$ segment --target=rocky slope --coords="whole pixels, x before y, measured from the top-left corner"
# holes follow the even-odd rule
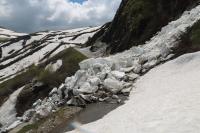
[[[109,53],[113,53],[120,52],[127,49],[131,48],[133,46],[141,45],[155,35],[162,27],[166,25],[173,20],[177,19],[186,9],[189,9],[195,6],[199,1],[200,0],[167,0],[169,1],[163,0],[151,0],[153,1],[145,0],[123,0],[120,6],[114,19],[110,25],[107,31],[103,34],[101,34],[92,41],[94,42],[90,42],[90,45],[94,45],[94,50],[96,45],[98,46],[99,41],[107,44],[108,45],[107,52]]]

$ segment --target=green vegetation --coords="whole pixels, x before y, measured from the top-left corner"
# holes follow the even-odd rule
[[[67,76],[72,76],[79,68],[79,67],[78,63],[87,58],[87,57],[82,54],[73,48],[69,48],[67,49],[62,51],[42,64],[41,64],[38,66],[33,65],[29,67],[26,71],[18,75],[13,78],[6,81],[0,84],[0,106],[10,94],[17,89],[25,85],[30,83],[30,82],[33,78],[38,77],[39,80],[44,83],[51,87],[59,86],[64,81]],[[45,70],[45,68],[49,63],[53,62],[53,63],[57,61],[57,60],[61,59],[63,63],[63,64],[60,69],[56,72],[53,73],[48,70]]]
[[[57,111],[56,112],[51,114],[45,118],[43,118],[40,120],[32,124],[27,125],[25,126],[19,131],[16,133],[27,133],[29,131],[33,132],[31,133],[44,132],[52,132],[53,130],[57,131],[57,129],[54,129],[63,124],[64,124],[64,127],[69,121],[70,123],[70,118],[72,118],[77,113],[81,111],[81,108],[79,107],[70,107],[66,106],[61,108]]]
[[[58,60],[62,60],[63,63],[61,67],[57,71],[53,73],[48,70],[42,71],[39,76],[39,78],[42,82],[46,83],[51,86],[58,86],[64,81],[67,76],[71,76],[79,69],[79,65],[78,64],[83,60],[87,59],[88,58],[73,48],[69,48],[59,53],[45,62],[46,63],[40,65],[44,68],[47,65],[52,62],[54,63]]]
[[[200,21],[199,21],[191,28],[189,34],[190,32],[190,38],[191,42],[193,45],[194,46],[200,47]]]
[[[45,119],[42,119],[40,120],[35,123],[24,126],[21,130],[16,133],[26,133],[31,130],[33,131],[38,129],[42,124],[43,123],[45,122]]]
[[[176,50],[175,48],[175,52],[179,54],[178,55],[180,54],[187,53],[195,52],[200,50],[200,21],[198,21],[198,22],[194,24],[191,28],[188,28],[186,33],[181,36],[180,41],[179,48],[178,46]]]
[[[12,92],[30,82],[35,76],[39,74],[41,70],[37,67],[34,65],[32,65],[28,70],[16,76],[15,77],[8,80],[0,84],[0,106],[4,101]]]
[[[190,8],[195,5],[199,1],[197,0],[124,0],[121,4],[119,9],[112,23],[108,29],[102,36],[102,34],[96,39],[98,42],[99,38],[102,42],[104,42],[110,45],[109,46],[107,50],[112,54],[113,53],[120,52],[124,50],[128,49],[133,46],[141,45],[143,44],[152,37],[159,31],[160,31],[162,27],[166,25],[171,21],[177,19],[185,10]]]
[[[0,44],[10,40],[9,38],[0,38]]]

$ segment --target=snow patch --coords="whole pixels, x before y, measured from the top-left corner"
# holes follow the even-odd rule
[[[200,128],[199,124],[200,122],[200,118],[199,114],[200,110],[200,81],[199,83],[200,75],[200,56],[200,52],[191,54],[187,54],[153,69],[136,82],[136,91],[130,94],[130,98],[125,104],[110,113],[98,121],[81,126],[81,128],[86,129],[89,131],[97,133],[162,133],[187,133],[185,132],[195,133],[199,132]],[[75,133],[78,131],[73,131],[69,133]]]
[[[18,119],[16,117],[16,111],[15,106],[17,99],[18,96],[21,91],[24,87],[23,87],[21,88],[20,88],[14,92],[14,93],[10,95],[9,99],[0,107],[0,122],[3,126],[2,130],[3,129],[5,129],[13,124],[13,122],[17,121]]]

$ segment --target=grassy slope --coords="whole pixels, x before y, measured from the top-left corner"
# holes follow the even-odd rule
[[[82,54],[73,48],[69,48],[63,51],[62,51],[39,66],[36,66],[32,65],[27,71],[20,74],[15,77],[0,84],[0,106],[10,94],[17,89],[29,83],[35,77],[37,77],[42,81],[50,86],[59,86],[64,80],[67,76],[70,76],[74,74],[79,68],[79,67],[78,63],[87,58],[87,57]],[[61,59],[63,60],[63,64],[60,69],[56,72],[55,73],[51,73],[44,69],[48,63],[49,64],[51,62],[55,62],[59,59]]]
[[[178,45],[177,48],[175,48],[174,52],[178,55],[176,56],[181,55],[187,53],[191,53],[193,52],[200,51],[200,21],[198,21],[198,22],[194,24],[191,28],[187,29],[187,32],[181,36],[180,41],[179,47]]]
[[[33,133],[44,132],[49,132],[53,130],[54,130],[54,128],[59,126],[63,124],[64,122],[65,124],[68,123],[70,121],[70,117],[71,118],[77,113],[81,111],[81,108],[79,107],[64,107],[57,111],[58,112],[53,113],[47,117],[42,119],[35,123],[29,124],[25,126],[20,130],[16,133],[25,133],[29,132]]]

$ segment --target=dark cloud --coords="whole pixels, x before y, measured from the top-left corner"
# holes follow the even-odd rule
[[[71,2],[68,0],[0,0],[0,26],[3,26],[19,32],[33,32],[41,30],[50,29],[65,29],[86,26],[90,26],[99,25],[111,20],[113,17],[121,1],[122,0],[88,0],[80,4]]]

